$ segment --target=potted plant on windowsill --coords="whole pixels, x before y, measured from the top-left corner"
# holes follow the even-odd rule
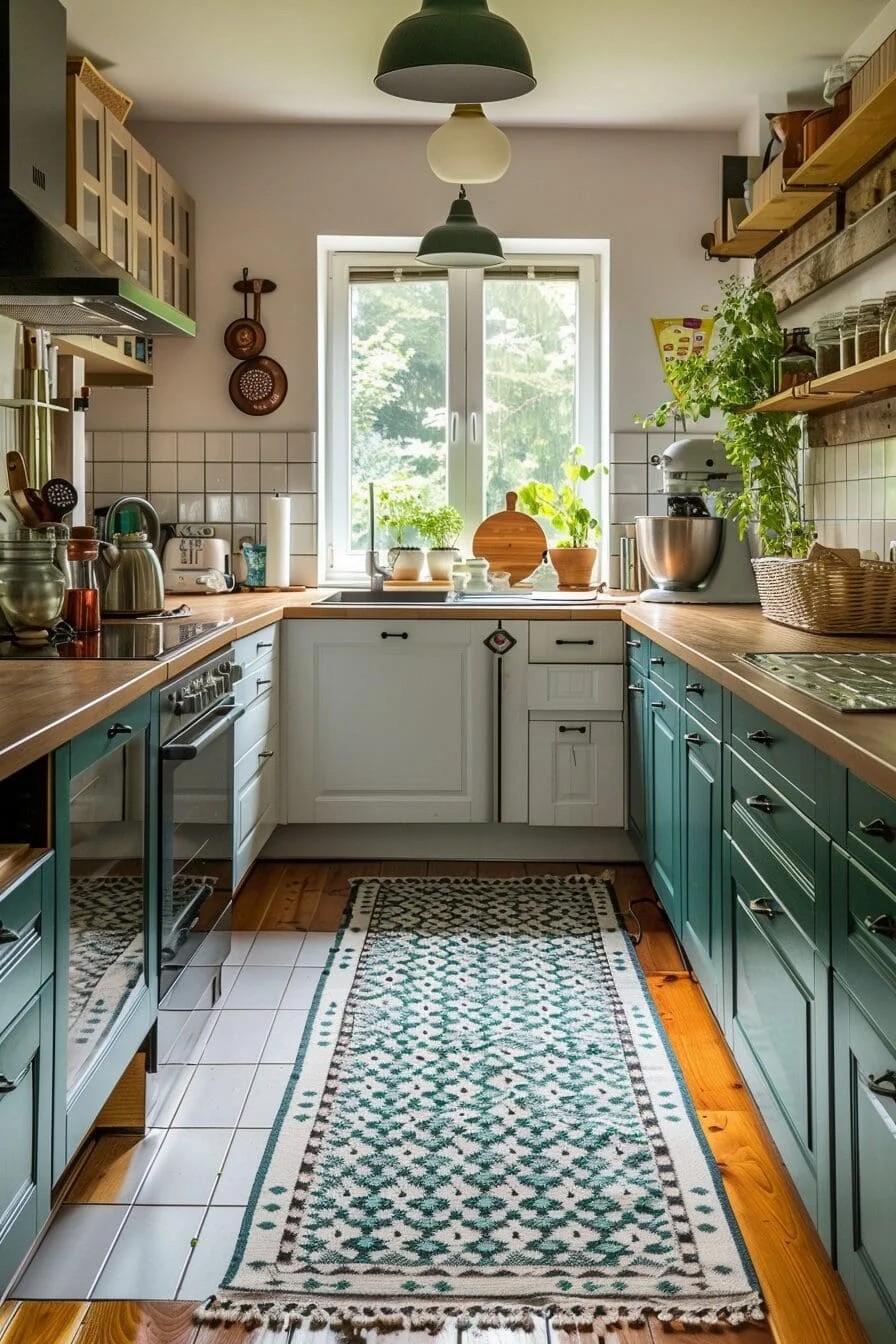
[[[576,445],[571,456],[562,466],[564,480],[557,490],[550,484],[532,481],[521,488],[518,496],[520,504],[527,513],[544,517],[561,537],[549,550],[550,560],[558,572],[560,588],[586,588],[591,585],[597,558],[596,542],[602,535],[602,526],[580,494],[581,487],[599,472],[608,470],[602,465],[589,466],[583,461],[584,447]]]
[[[391,577],[397,581],[419,581],[424,567],[425,555],[419,545],[414,544],[419,532],[422,513],[419,500],[410,487],[400,482],[381,489],[379,497],[378,519],[383,528],[388,532],[394,543],[387,556],[392,566]]]
[[[428,545],[427,560],[430,577],[433,581],[447,581],[451,579],[454,564],[459,554],[455,545],[463,526],[463,518],[459,511],[451,505],[446,504],[439,507],[422,511],[418,521],[418,528],[421,538]]]

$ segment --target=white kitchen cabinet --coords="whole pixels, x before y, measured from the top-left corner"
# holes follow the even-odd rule
[[[353,620],[299,620],[285,623],[287,669],[284,684],[283,746],[286,763],[288,823],[334,822],[484,822],[493,820],[495,657],[482,644],[495,622],[378,618]]]
[[[277,655],[279,638],[278,626],[272,625],[236,642],[233,659],[242,669],[242,676],[234,688],[235,701],[245,709],[234,729],[234,888],[242,880],[278,824],[280,809],[280,669]]]
[[[606,721],[590,719],[531,719],[529,726],[529,824],[542,826],[576,826],[621,827],[624,822],[623,727],[620,719]]]

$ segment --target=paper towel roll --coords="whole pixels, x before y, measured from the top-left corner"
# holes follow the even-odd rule
[[[267,521],[266,586],[278,588],[288,588],[290,583],[290,497],[278,494],[267,499]]]

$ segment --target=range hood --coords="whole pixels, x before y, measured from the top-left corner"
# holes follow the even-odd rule
[[[0,314],[59,335],[195,335],[195,321],[155,296],[64,222],[66,187],[66,12],[59,0],[0,0],[0,303]]]

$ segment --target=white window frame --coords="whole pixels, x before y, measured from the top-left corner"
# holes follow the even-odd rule
[[[349,403],[339,392],[349,386],[349,274],[352,269],[419,267],[415,259],[417,239],[324,237],[318,239],[319,397],[321,433],[318,442],[319,582],[327,586],[366,583],[363,568],[338,563],[333,535],[347,536],[349,515]],[[513,265],[577,265],[579,272],[579,345],[575,439],[594,451],[594,460],[609,463],[608,333],[609,329],[608,240],[562,240],[504,239],[505,256]],[[450,495],[465,502],[462,511],[469,520],[480,513],[483,471],[483,393],[481,360],[472,368],[473,386],[466,385],[471,361],[449,361],[447,470]],[[449,349],[482,345],[482,332],[471,329],[481,316],[482,272],[449,271]],[[603,522],[601,569],[606,572],[610,527],[608,478],[602,474],[594,478],[590,502]],[[461,549],[468,551],[473,527],[460,538]],[[462,322],[465,329],[460,335],[455,328]]]

